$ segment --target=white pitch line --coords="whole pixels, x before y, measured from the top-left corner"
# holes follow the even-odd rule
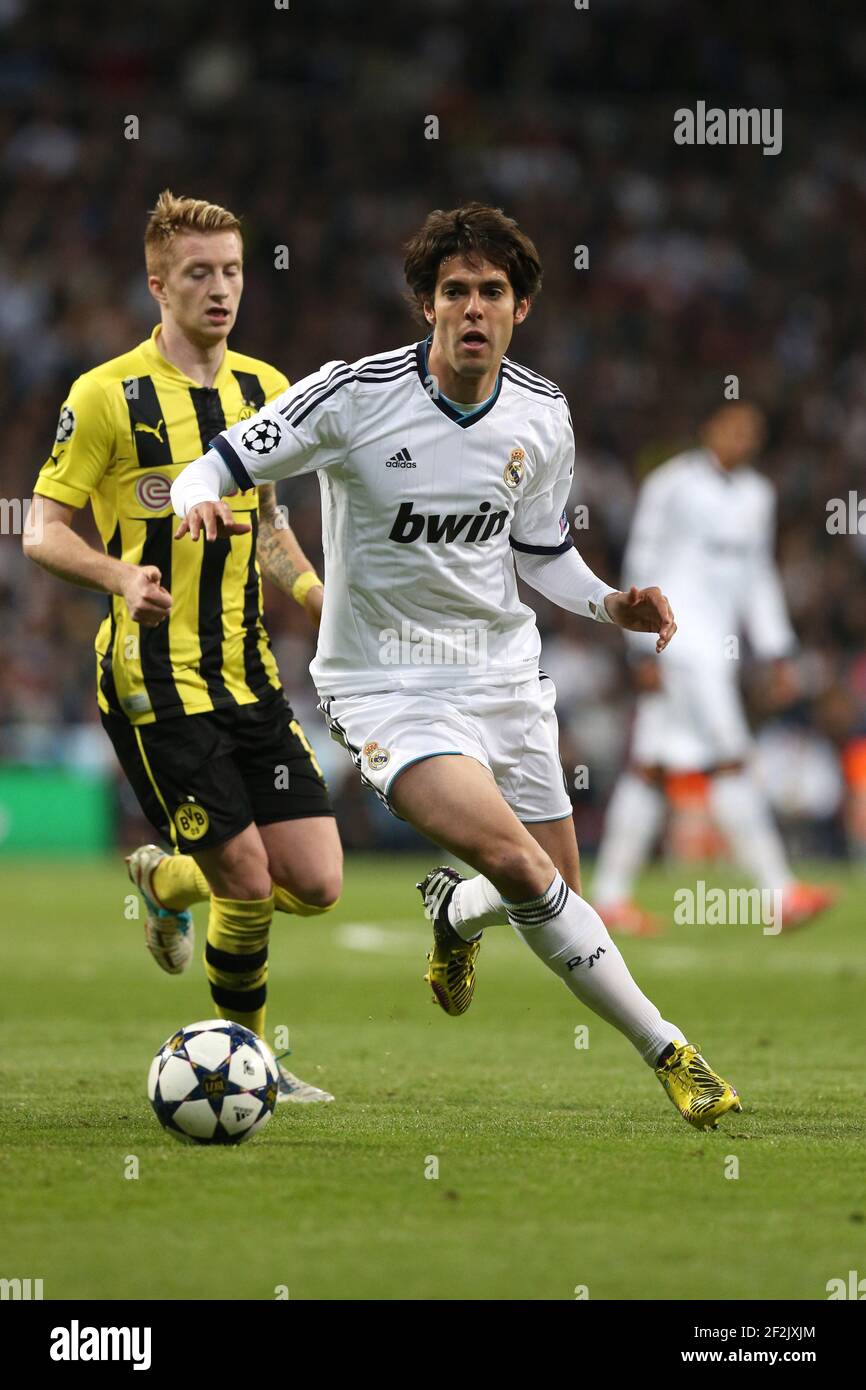
[[[385,927],[381,924],[369,922],[352,922],[339,925],[335,933],[336,943],[345,949],[367,953],[392,955],[413,954],[423,945],[426,939],[417,922],[394,922]]]

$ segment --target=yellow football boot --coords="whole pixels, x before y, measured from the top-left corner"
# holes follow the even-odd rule
[[[742,1112],[742,1106],[736,1090],[711,1069],[696,1045],[674,1042],[665,1051],[656,1070],[656,1075],[674,1105],[686,1121],[698,1129],[716,1129],[720,1118],[729,1111]]]
[[[475,963],[481,947],[481,933],[474,941],[466,941],[454,930],[448,919],[448,905],[455,889],[463,877],[449,866],[439,866],[431,871],[417,886],[423,898],[425,914],[432,923],[434,934],[433,950],[426,955],[430,966],[424,978],[431,987],[436,1001],[449,1016],[459,1016],[466,1012],[472,1001],[475,988]]]

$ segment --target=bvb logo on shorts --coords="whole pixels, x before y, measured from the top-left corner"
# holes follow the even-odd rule
[[[386,766],[390,759],[390,751],[381,748],[376,741],[367,742],[363,747],[363,753],[367,760],[370,767],[375,770]]]
[[[509,461],[504,470],[503,477],[504,481],[508,487],[513,489],[518,487],[523,478],[525,467],[525,452],[522,447],[518,446],[510,451]]]
[[[210,824],[207,812],[197,803],[192,800],[178,807],[174,815],[174,823],[180,835],[186,840],[197,841],[207,833]]]

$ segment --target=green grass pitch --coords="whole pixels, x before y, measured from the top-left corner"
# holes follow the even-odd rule
[[[843,873],[844,899],[820,924],[786,937],[764,936],[759,927],[670,926],[662,940],[619,942],[640,985],[739,1088],[746,1110],[706,1137],[687,1128],[627,1042],[580,1006],[505,926],[486,933],[475,1003],[464,1019],[450,1019],[430,1003],[422,978],[428,938],[414,882],[432,861],[381,857],[348,861],[344,898],[335,913],[312,922],[278,916],[273,934],[268,1029],[289,1026],[293,1070],[337,1094],[333,1106],[280,1106],[264,1135],[237,1149],[188,1148],[163,1135],[143,1094],[150,1056],[175,1027],[213,1014],[200,960],[207,909],[195,908],[199,940],[195,967],[177,980],[161,974],[145,952],[139,924],[123,917],[128,885],[121,861],[86,864],[3,862],[0,877],[5,922],[0,1143],[2,1277],[43,1278],[45,1298],[274,1299],[283,1287],[296,1299],[573,1299],[582,1285],[591,1299],[825,1299],[827,1280],[866,1269],[866,1151],[863,1146],[863,880]],[[674,887],[690,877],[658,870],[645,883],[644,903],[670,913]],[[589,1026],[587,1049],[574,1046],[582,1023]]]

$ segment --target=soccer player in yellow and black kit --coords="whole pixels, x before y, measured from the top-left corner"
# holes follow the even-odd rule
[[[181,468],[206,450],[212,437],[285,390],[289,382],[275,368],[226,348],[244,284],[239,220],[224,208],[164,191],[149,219],[144,242],[149,285],[162,319],[146,342],[77,378],[61,411],[56,441],[34,487],[39,524],[29,526],[24,549],[37,563],[62,578],[110,594],[109,610],[96,639],[97,695],[102,721],[143,810],[174,853],[143,845],[129,859],[130,874],[146,901],[146,944],[169,974],[185,969],[194,950],[190,904],[210,898],[205,965],[216,1012],[264,1033],[269,929],[274,910],[309,915],[329,910],[342,890],[342,850],[321,769],[284,696],[263,617],[260,572],[296,598],[318,622],[322,585],[276,507],[273,484],[237,493],[231,500],[234,520],[211,546],[177,543],[169,489]],[[331,1100],[330,1094],[297,1079],[280,1063],[280,1100]],[[72,530],[72,515],[90,502],[106,551],[101,554]]]

